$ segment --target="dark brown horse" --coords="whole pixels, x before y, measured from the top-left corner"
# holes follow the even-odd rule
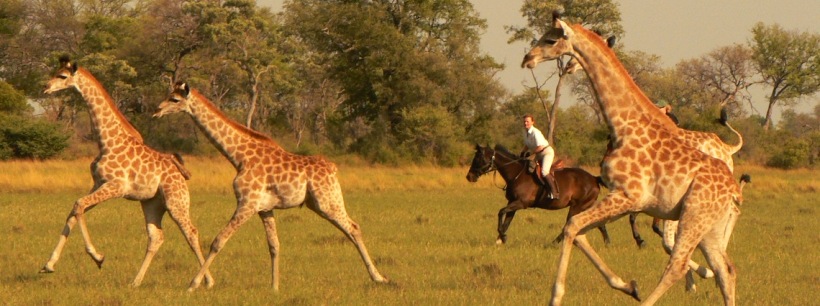
[[[584,211],[595,203],[600,191],[599,178],[579,168],[566,168],[554,170],[554,175],[559,191],[559,199],[552,199],[542,195],[533,175],[527,171],[528,160],[520,158],[506,149],[498,145],[493,149],[476,145],[476,152],[466,178],[471,182],[476,182],[480,176],[496,170],[506,183],[505,194],[508,204],[498,212],[498,235],[497,244],[506,243],[506,232],[517,210],[534,207],[550,210],[556,210],[569,207],[569,212],[567,218]],[[602,225],[598,227],[607,245],[610,241],[605,225]],[[554,241],[560,241],[561,235]]]

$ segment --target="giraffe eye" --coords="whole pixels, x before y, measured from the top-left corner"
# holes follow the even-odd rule
[[[180,99],[176,98],[170,98],[170,101],[176,103],[180,102]]]
[[[65,75],[59,75],[55,77],[58,77],[56,78],[62,79],[66,79],[69,77]]]
[[[553,39],[544,39],[545,43],[550,45],[554,45],[557,41]]]

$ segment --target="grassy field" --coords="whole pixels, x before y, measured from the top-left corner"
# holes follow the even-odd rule
[[[52,251],[72,203],[91,187],[87,161],[18,162],[0,163],[0,293],[3,305],[178,305],[182,304],[387,305],[476,305],[481,304],[530,305],[547,303],[557,261],[557,246],[549,243],[559,232],[567,211],[526,210],[518,213],[509,232],[508,245],[495,246],[496,213],[505,203],[502,192],[494,186],[492,176],[483,177],[476,185],[465,181],[466,168],[339,166],[348,212],[362,227],[367,245],[380,271],[394,282],[387,285],[372,284],[354,247],[331,224],[304,208],[276,212],[281,245],[281,286],[279,294],[270,289],[270,261],[261,222],[251,219],[228,243],[211,268],[217,283],[214,288],[187,294],[186,289],[198,266],[174,223],[165,218],[166,239],[140,288],[128,287],[139,267],[147,240],[138,203],[118,199],[100,205],[87,215],[90,233],[97,248],[107,256],[102,269],[98,269],[86,253],[76,227],[53,274],[37,274]],[[817,209],[820,172],[807,170],[783,171],[739,166],[737,171],[753,174],[753,183],[746,188],[744,207],[728,250],[738,269],[738,305],[815,305],[820,297],[820,225]],[[640,226],[649,246],[640,250],[634,245],[625,218],[608,225],[613,243],[605,248],[597,231],[590,232],[590,241],[614,270],[625,279],[635,279],[644,298],[654,288],[667,261],[658,237],[649,230],[650,216],[640,216]],[[230,186],[234,171],[224,160],[190,159],[187,164],[194,175],[191,181],[192,212],[204,249],[232,215],[236,203]],[[568,278],[565,305],[637,305],[630,297],[609,288],[584,255],[574,250]],[[685,293],[682,279],[660,300],[660,305],[720,305],[722,296],[712,280],[699,280],[697,293]],[[698,252],[695,260],[704,262]]]

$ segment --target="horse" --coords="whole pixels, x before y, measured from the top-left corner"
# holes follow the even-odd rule
[[[476,182],[480,176],[495,171],[503,178],[506,184],[505,193],[508,204],[498,212],[498,233],[497,244],[505,244],[507,239],[506,233],[517,210],[534,207],[550,210],[557,210],[569,207],[567,219],[591,207],[597,200],[603,182],[597,177],[580,168],[552,168],[559,191],[559,198],[555,199],[544,196],[534,174],[528,173],[527,169],[529,161],[512,153],[502,146],[498,145],[493,149],[476,145],[476,152],[466,178],[470,182]],[[608,246],[610,240],[605,225],[598,226],[604,240]],[[559,242],[563,236],[559,234],[554,243]]]

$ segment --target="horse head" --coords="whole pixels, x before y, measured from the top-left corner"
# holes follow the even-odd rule
[[[495,151],[489,148],[489,146],[485,147],[481,147],[480,145],[476,144],[476,152],[472,161],[471,166],[466,177],[469,182],[476,182],[480,176],[495,170],[494,162],[495,158]]]

